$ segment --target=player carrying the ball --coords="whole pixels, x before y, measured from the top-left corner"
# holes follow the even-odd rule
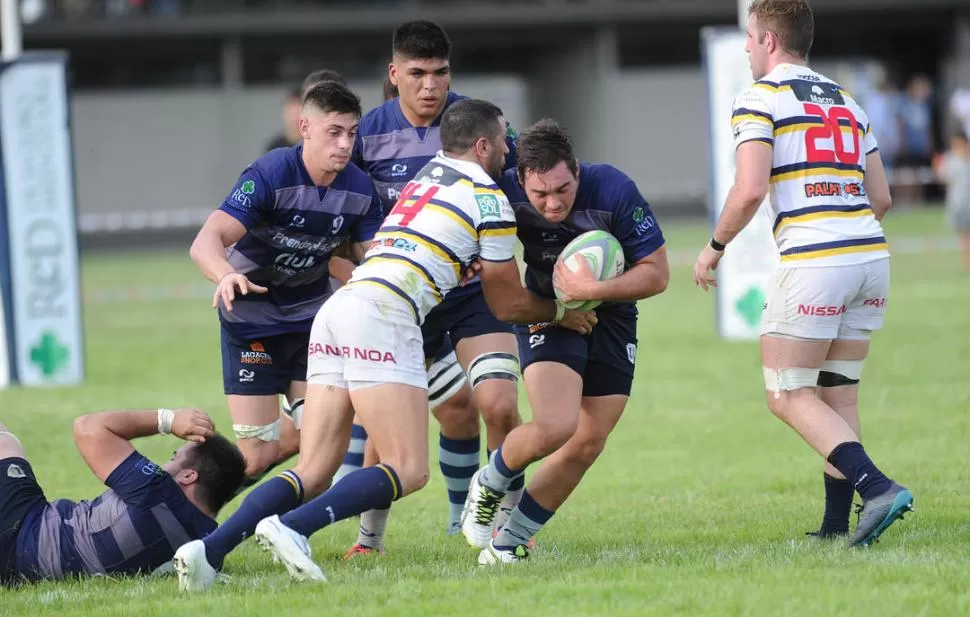
[[[664,292],[668,281],[668,262],[663,236],[649,206],[631,179],[613,166],[578,162],[567,134],[554,121],[544,120],[519,134],[517,169],[507,172],[498,183],[512,203],[526,262],[526,286],[541,297],[598,302],[595,325],[590,334],[581,334],[545,320],[516,328],[525,386],[533,412],[533,420],[514,429],[484,468],[473,478],[462,531],[469,543],[481,548],[479,564],[512,563],[528,556],[526,546],[573,491],[605,446],[606,439],[621,417],[630,395],[634,372],[637,341],[637,301]],[[625,273],[599,281],[581,254],[559,260],[560,253],[576,237],[592,230],[603,230],[604,244],[618,242],[625,258]],[[493,539],[495,513],[510,482],[530,464],[544,458],[515,509]]]
[[[826,510],[818,537],[847,536],[854,490],[864,500],[857,527],[848,544],[868,545],[912,507],[913,497],[909,490],[885,476],[872,462],[859,441],[858,385],[872,332],[882,327],[890,281],[890,259],[880,221],[891,206],[890,190],[873,133],[863,109],[838,84],[805,66],[814,35],[814,16],[806,0],[756,0],[749,9],[746,46],[755,83],[736,98],[732,120],[737,146],[737,174],[710,242],[700,254],[694,268],[694,282],[705,290],[717,283],[712,275],[727,245],[751,221],[767,193],[781,262],[771,279],[761,329],[763,372],[769,408],[825,458]]]

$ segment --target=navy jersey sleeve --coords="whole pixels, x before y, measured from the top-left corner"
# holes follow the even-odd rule
[[[260,223],[274,207],[274,193],[271,187],[260,172],[253,167],[249,167],[243,172],[232,190],[223,202],[219,209],[237,219],[248,230]]]
[[[506,156],[505,165],[503,171],[514,170],[517,164],[517,144],[518,134],[512,126],[506,121],[506,142],[509,152]]]
[[[181,494],[181,490],[173,478],[159,466],[143,456],[135,450],[118,467],[114,469],[105,481],[106,486],[110,488],[129,506],[143,509],[150,508]]]
[[[626,261],[629,266],[647,257],[663,246],[665,241],[659,225],[649,205],[640,193],[635,183],[628,179],[618,186],[616,191],[612,232],[622,245]]]
[[[352,241],[356,243],[369,241],[373,239],[384,220],[384,216],[382,203],[377,193],[375,188],[372,193],[372,199],[367,212],[355,227],[352,233]]]

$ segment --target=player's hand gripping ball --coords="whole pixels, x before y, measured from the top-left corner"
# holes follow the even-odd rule
[[[583,269],[579,260],[585,260],[595,280],[602,281],[621,275],[625,268],[625,260],[622,246],[614,236],[604,230],[594,230],[578,236],[567,245],[558,258],[557,265],[561,264],[571,272],[578,272]],[[557,297],[567,309],[586,311],[594,309],[602,303],[598,300],[574,298],[554,280],[554,289]]]

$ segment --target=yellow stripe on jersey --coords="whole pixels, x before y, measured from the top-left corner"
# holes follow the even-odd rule
[[[434,244],[427,241],[419,235],[412,233],[405,229],[398,229],[393,231],[379,232],[375,235],[375,241],[385,238],[405,237],[430,251],[452,266],[457,277],[461,279],[462,275],[460,265],[453,260],[452,257],[439,247]]]
[[[759,82],[753,83],[753,87],[765,90],[772,93],[780,92],[785,91],[790,91],[792,88],[790,84],[776,85],[769,83]]]
[[[381,281],[370,279],[363,279],[349,282],[340,289],[347,289],[354,286],[358,286],[367,285],[389,291],[405,300],[413,315],[416,321],[419,321],[419,314],[416,309],[415,300],[404,294],[402,290]]]
[[[501,189],[488,187],[465,178],[460,178],[458,181],[459,185],[460,183],[473,188],[476,193],[481,193],[499,196],[505,196]]]
[[[773,233],[776,238],[787,225],[795,223],[802,223],[825,219],[846,219],[873,216],[871,209],[866,209],[857,211],[827,211],[815,212],[788,217],[782,216],[780,223]]]
[[[794,179],[816,176],[836,176],[846,178],[853,178],[862,181],[864,177],[864,173],[860,170],[850,170],[840,169],[833,167],[816,167],[812,168],[790,171],[771,176],[770,181],[772,184]]]
[[[782,255],[780,259],[783,263],[788,262],[849,254],[866,252],[883,251],[888,250],[888,244],[884,242],[883,243],[841,247],[814,251],[809,251],[787,255]]]
[[[381,261],[387,263],[399,264],[404,266],[416,273],[429,285],[439,303],[442,301],[443,297],[437,285],[429,276],[427,272],[409,259],[402,256],[391,256],[378,254],[368,257],[364,262]]]
[[[478,238],[478,232],[468,221],[446,207],[430,202],[424,206],[424,210],[432,210],[438,213],[445,215],[458,224],[474,238]]]
[[[776,136],[799,131],[806,131],[810,128],[827,126],[820,121],[818,122],[811,122],[790,124],[775,128],[773,134]],[[858,125],[857,129],[860,134],[860,137],[865,137],[866,131],[864,127]],[[851,127],[839,125],[843,133],[851,133]]]
[[[763,123],[769,126],[773,126],[773,122],[771,119],[752,114],[740,114],[731,118],[732,125],[734,125],[746,121],[753,121]]]
[[[514,226],[511,227],[501,228],[486,227],[479,232],[481,237],[494,237],[515,236],[517,233],[517,228]]]

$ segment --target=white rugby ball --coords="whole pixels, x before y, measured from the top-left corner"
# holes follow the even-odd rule
[[[602,230],[594,230],[582,234],[571,241],[563,250],[558,259],[571,271],[577,271],[579,267],[578,259],[585,259],[589,265],[595,277],[599,280],[607,280],[620,275],[625,269],[625,259],[621,244],[612,234]],[[562,302],[566,308],[574,310],[591,310],[602,303],[596,300],[573,300]],[[560,291],[556,287],[555,292],[558,299],[562,300]]]

